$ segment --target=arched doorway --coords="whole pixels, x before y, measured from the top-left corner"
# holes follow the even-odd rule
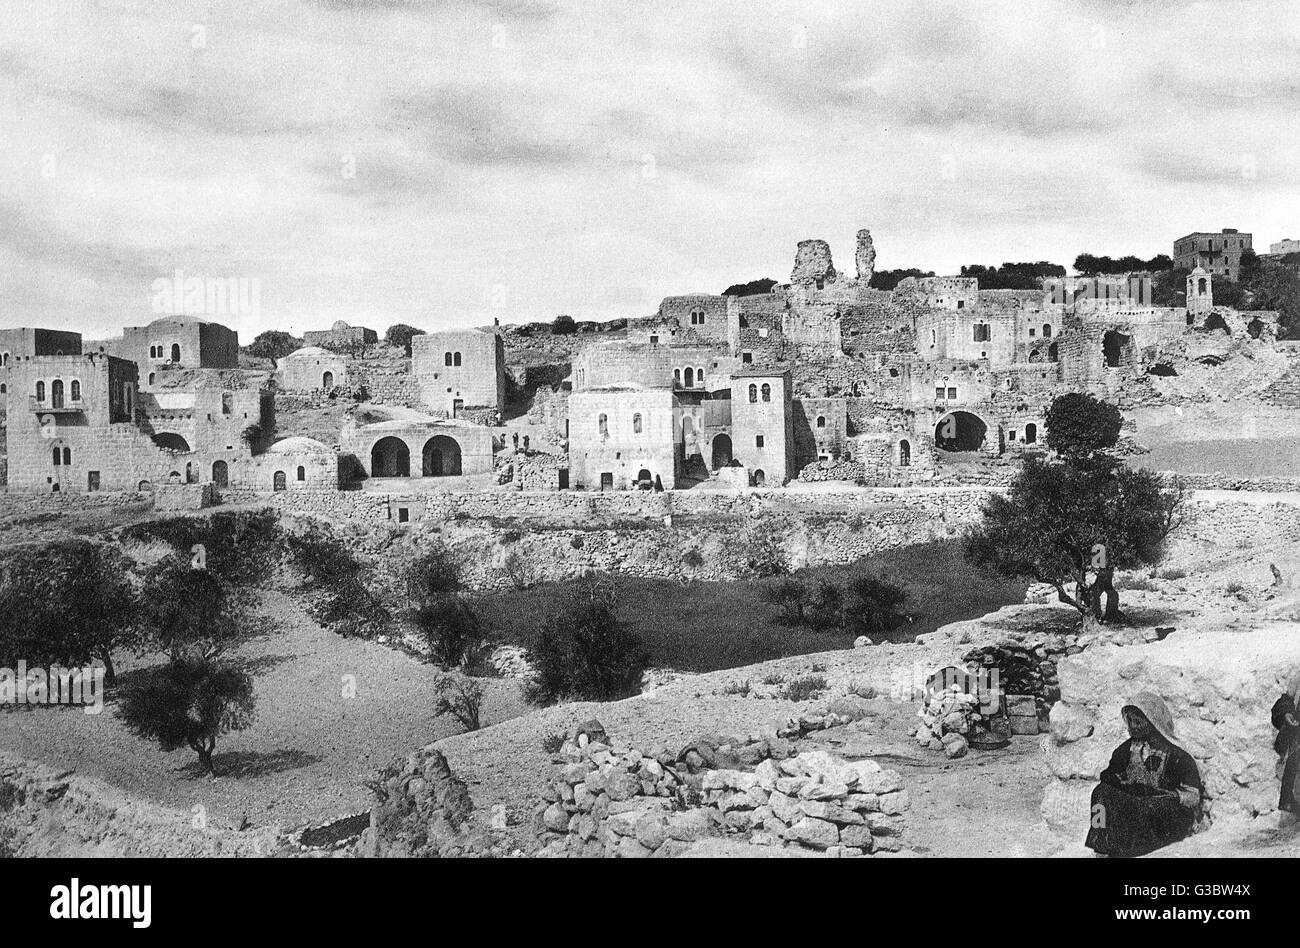
[[[1112,368],[1120,366],[1122,356],[1126,347],[1131,343],[1131,336],[1112,330],[1106,332],[1103,338],[1103,352],[1105,365]]]
[[[227,462],[221,460],[213,462],[212,469],[212,481],[215,486],[219,488],[224,488],[228,486],[228,467]]]
[[[1036,443],[1037,435],[1037,429],[1036,424],[1031,422],[1025,425],[1023,443],[1030,444]]]
[[[756,469],[753,473],[753,486],[757,487],[761,487],[765,486],[766,477],[765,476],[765,472],[761,469]]]
[[[284,471],[275,471],[273,478],[273,491],[278,492],[285,491],[287,484],[286,475]]]
[[[55,379],[51,385],[51,404],[53,408],[62,408],[64,405],[64,385],[61,379]]]
[[[911,449],[910,442],[905,439],[899,441],[898,448],[898,460],[899,466],[910,466],[911,456]]]
[[[375,443],[371,452],[371,477],[410,477],[410,454],[408,446],[400,438],[388,436]]]
[[[456,476],[462,474],[461,450],[458,442],[447,436],[439,435],[427,440],[422,452],[422,477]]]
[[[328,371],[323,373],[322,380],[322,388],[328,391],[333,389],[334,385],[334,377],[332,372]]]
[[[179,344],[173,344],[171,347],[171,361],[178,364],[181,360],[181,348]]]
[[[654,479],[651,473],[648,469],[642,469],[638,472],[637,479],[637,488],[644,490],[651,490],[654,486]]]
[[[957,411],[945,415],[935,426],[935,447],[941,450],[959,452],[977,451],[982,447],[987,431],[987,425],[976,415],[963,411]]]
[[[187,462],[185,468],[185,481],[187,484],[196,483],[198,479],[196,470],[192,462]]]
[[[733,447],[731,437],[726,434],[717,434],[712,441],[711,462],[712,470],[716,471],[731,464],[733,459]]]

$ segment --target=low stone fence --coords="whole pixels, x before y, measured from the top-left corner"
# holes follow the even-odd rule
[[[674,856],[685,852],[692,842],[710,836],[736,837],[754,845],[803,848],[841,857],[900,852],[909,799],[898,774],[868,759],[849,762],[822,751],[800,754],[781,738],[755,738],[716,745],[695,743],[674,754],[663,748],[644,751],[608,740],[597,723],[571,733],[560,750],[557,777],[535,815],[543,856],[618,857]]]

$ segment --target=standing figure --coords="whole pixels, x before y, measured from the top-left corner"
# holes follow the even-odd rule
[[[1289,690],[1276,701],[1271,710],[1272,725],[1279,730],[1273,747],[1279,756],[1278,771],[1281,787],[1278,808],[1280,812],[1279,822],[1283,825],[1293,825],[1300,817],[1300,789],[1297,785],[1297,780],[1300,776],[1300,711],[1297,707],[1300,702],[1300,675],[1291,682]]]
[[[1141,856],[1188,836],[1201,816],[1202,784],[1194,759],[1177,743],[1173,720],[1162,698],[1147,692],[1136,695],[1121,711],[1131,737],[1115,750],[1092,795],[1091,825],[1084,845],[1105,856]]]

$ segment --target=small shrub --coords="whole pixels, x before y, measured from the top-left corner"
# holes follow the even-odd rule
[[[503,574],[515,589],[523,590],[533,587],[538,581],[537,572],[529,560],[512,549],[504,558],[501,567]]]
[[[1115,582],[1115,586],[1119,589],[1123,590],[1152,591],[1158,588],[1152,580],[1144,577],[1130,577]]]
[[[685,553],[682,558],[682,564],[692,569],[697,569],[703,566],[705,561],[703,556],[698,549],[692,548]]]
[[[822,694],[828,687],[827,679],[822,675],[809,675],[790,681],[784,688],[783,696],[789,701],[800,702],[814,699]]]
[[[559,753],[564,744],[566,738],[564,734],[553,734],[547,736],[542,739],[542,748],[545,753],[552,755]]]
[[[760,595],[764,602],[779,608],[778,622],[790,626],[798,626],[806,624],[808,617],[807,612],[812,600],[812,593],[806,584],[794,579],[786,579],[764,587]]]
[[[437,717],[448,713],[457,720],[467,732],[481,729],[481,708],[484,697],[482,687],[474,679],[457,675],[443,675],[435,682],[434,687],[437,698],[434,712]]]
[[[571,549],[580,550],[584,548],[585,544],[584,540],[580,535],[575,535],[569,541]]]
[[[826,665],[819,663],[813,663],[811,667],[811,671],[815,673],[822,673],[826,671]]]
[[[1167,580],[1180,580],[1186,578],[1188,574],[1186,570],[1179,568],[1170,568],[1162,570],[1158,574],[1160,578]]]
[[[637,694],[649,657],[639,637],[618,620],[612,595],[594,586],[586,597],[578,596],[568,610],[549,619],[543,626],[534,645],[528,649],[528,659],[536,671],[536,676],[529,689],[528,698],[535,703],[548,704],[564,699],[613,700]]]
[[[447,595],[425,601],[414,609],[412,615],[415,626],[419,631],[429,652],[431,661],[444,669],[459,668],[471,671],[481,668],[490,646],[489,640],[475,611],[463,597],[456,595]]]
[[[848,685],[848,691],[849,693],[865,700],[871,700],[877,697],[877,689],[869,683],[855,680]]]
[[[748,680],[731,682],[723,689],[723,694],[729,696],[736,696],[747,697],[751,691],[751,686]]]
[[[896,610],[907,600],[907,593],[902,585],[866,573],[853,579],[848,586],[848,596],[844,611],[847,626],[856,635],[867,635],[872,637],[888,632],[908,620]]]
[[[780,674],[770,674],[765,676],[761,679],[762,683],[770,686],[783,684],[785,680],[784,676]]]

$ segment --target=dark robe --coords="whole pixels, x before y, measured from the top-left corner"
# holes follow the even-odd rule
[[[1297,798],[1296,789],[1297,776],[1300,776],[1300,726],[1292,725],[1286,721],[1286,714],[1296,714],[1295,702],[1288,693],[1277,700],[1271,711],[1272,725],[1279,730],[1273,747],[1283,761],[1280,796],[1278,806],[1280,810],[1300,815],[1300,802]]]
[[[1142,775],[1143,762],[1131,760],[1130,750],[1134,743],[1131,739],[1118,746],[1092,795],[1092,818],[1085,845],[1099,853],[1114,856],[1141,856],[1190,835],[1199,817],[1202,783],[1194,760],[1184,750],[1165,742],[1149,745],[1155,749],[1156,759],[1147,762],[1153,769]],[[1178,797],[1161,795],[1160,791],[1180,791],[1194,791],[1195,806],[1187,806]]]

